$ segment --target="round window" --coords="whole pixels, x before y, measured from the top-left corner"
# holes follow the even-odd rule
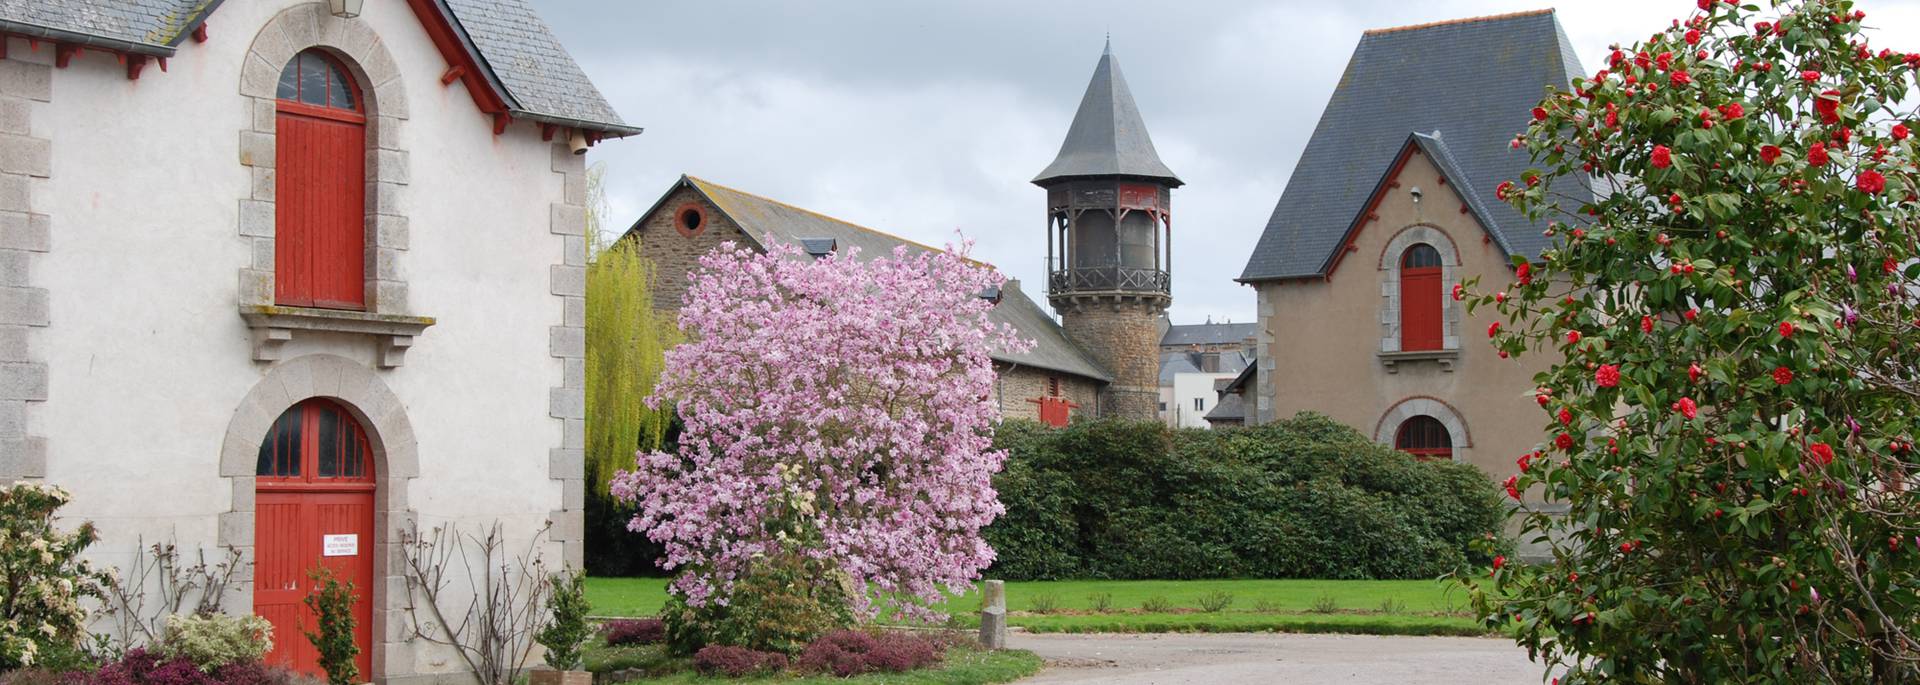
[[[682,206],[676,213],[675,226],[678,231],[689,238],[701,233],[705,227],[705,209],[697,204],[688,204]]]

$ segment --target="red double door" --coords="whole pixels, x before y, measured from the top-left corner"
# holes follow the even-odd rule
[[[324,565],[342,582],[351,582],[358,597],[354,606],[355,640],[361,649],[357,661],[362,679],[371,679],[370,665],[372,622],[375,481],[369,444],[364,431],[349,413],[333,402],[316,398],[290,408],[275,424],[261,446],[257,476],[254,612],[274,625],[273,646],[267,661],[319,676],[318,653],[303,633],[317,628],[314,614],[303,602],[316,588],[311,572]]]

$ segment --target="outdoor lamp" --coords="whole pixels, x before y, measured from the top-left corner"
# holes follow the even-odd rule
[[[360,14],[364,4],[364,0],[328,0],[330,12],[335,17],[346,19],[356,18]]]

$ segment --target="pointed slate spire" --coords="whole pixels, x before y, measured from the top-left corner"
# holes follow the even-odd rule
[[[1055,160],[1032,181],[1040,185],[1069,177],[1118,176],[1154,179],[1176,188],[1184,183],[1159,158],[1115,57],[1111,53],[1110,37],[1063,144]]]

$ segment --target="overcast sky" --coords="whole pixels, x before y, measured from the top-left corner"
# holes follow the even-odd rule
[[[642,136],[595,146],[589,161],[605,164],[612,224],[629,225],[684,173],[937,246],[950,240],[956,229],[977,240],[976,256],[992,262],[1041,300],[1045,244],[1044,191],[1028,183],[1055,155],[1110,31],[1114,50],[1163,160],[1188,184],[1174,192],[1174,322],[1253,320],[1254,291],[1235,282],[1363,30],[1554,6],[1587,71],[1597,70],[1609,44],[1646,36],[1693,10],[1693,0],[1498,0],[1195,2],[1116,0],[1025,0],[792,2],[727,0],[533,0],[546,20],[627,122],[647,129]],[[1876,45],[1920,51],[1920,0],[1863,0]]]

